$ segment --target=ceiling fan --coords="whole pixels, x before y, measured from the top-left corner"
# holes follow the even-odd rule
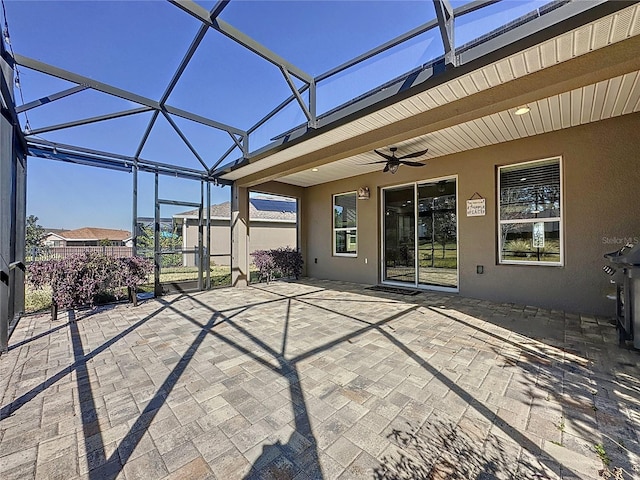
[[[397,147],[390,147],[391,155],[375,150],[374,152],[385,159],[380,161],[370,162],[368,164],[386,163],[383,172],[390,172],[394,175],[401,164],[414,167],[418,167],[425,166],[425,164],[420,162],[410,161],[404,159],[419,157],[427,153],[428,149],[421,151],[408,154],[400,157],[396,157],[395,152],[397,151]]]

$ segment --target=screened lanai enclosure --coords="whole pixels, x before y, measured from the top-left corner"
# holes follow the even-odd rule
[[[54,161],[130,173],[128,188],[113,195],[129,197],[134,254],[137,247],[140,178],[150,178],[155,186],[152,223],[154,229],[155,293],[160,295],[159,274],[163,253],[159,243],[164,208],[169,206],[198,211],[199,241],[194,253],[199,259],[198,289],[211,288],[208,255],[211,193],[227,186],[231,197],[231,284],[246,285],[249,279],[248,238],[249,191],[287,195],[298,199],[300,222],[305,223],[305,187],[382,170],[374,150],[401,143],[411,151],[422,150],[419,127],[403,121],[418,111],[457,101],[548,66],[636,35],[636,10],[603,25],[592,23],[636,4],[622,1],[462,0],[382,1],[374,13],[365,2],[270,2],[170,0],[166,2],[66,2],[63,12],[57,2],[3,2],[2,80],[0,246],[0,347],[6,351],[11,329],[24,310],[25,225],[28,169]],[[389,208],[393,210],[393,227],[386,232],[389,252],[380,264],[379,279],[456,288],[459,282],[456,208],[458,181],[454,175],[436,179],[424,178],[405,187],[409,200],[425,200],[420,208],[394,197],[401,187],[379,184]],[[428,159],[538,133],[572,125],[554,109],[548,130],[545,117],[516,126],[495,124],[474,136],[456,132],[429,150]],[[479,73],[481,68],[575,30],[573,52],[544,52]],[[485,96],[467,109],[492,114],[539,98],[528,98],[525,91],[502,91],[510,98]],[[455,87],[433,93],[422,105],[404,106],[382,120],[370,119],[368,129],[357,121],[458,77],[463,79]],[[196,199],[185,201],[177,191],[162,191],[158,186],[164,176],[193,182]],[[449,127],[447,117],[459,124],[478,118],[464,107],[434,121],[433,131]],[[637,111],[635,78],[617,84],[631,111]],[[610,65],[600,80],[630,73]],[[305,233],[298,228],[298,246],[308,262]],[[363,141],[356,146],[346,142],[357,134]],[[571,79],[554,77],[558,85]],[[510,132],[499,138],[498,129]]]

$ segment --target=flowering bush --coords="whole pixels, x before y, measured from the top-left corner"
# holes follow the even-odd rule
[[[301,253],[290,247],[281,247],[281,248],[269,250],[258,250],[251,254],[253,256],[254,262],[259,271],[260,278],[268,282],[275,278],[282,277],[294,277],[298,279],[302,272],[303,261]]]
[[[153,264],[152,260],[142,257],[135,256],[133,257],[127,257],[118,259],[123,267],[119,270],[122,271],[121,284],[135,290],[140,285],[146,283],[148,277],[153,271]]]
[[[26,282],[36,289],[40,289],[51,284],[51,280],[55,266],[58,261],[50,260],[40,261],[29,263],[26,278]]]
[[[275,270],[275,265],[273,257],[270,253],[270,251],[262,250],[258,250],[250,254],[253,258],[255,265],[259,272],[259,278],[268,282],[274,278]]]
[[[148,260],[141,257],[117,258],[97,253],[86,252],[82,254],[74,255],[61,260],[34,262],[29,265],[26,280],[32,286],[37,289],[49,285],[52,289],[53,302],[58,308],[67,309],[87,304],[94,306],[97,300],[105,297],[122,298],[127,295],[126,287],[135,291],[136,287],[145,282],[154,265]]]

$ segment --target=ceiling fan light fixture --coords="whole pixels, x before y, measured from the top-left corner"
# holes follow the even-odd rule
[[[428,149],[411,153],[397,157],[395,153],[397,151],[397,147],[390,147],[391,155],[385,153],[374,149],[374,153],[385,159],[367,163],[370,164],[379,164],[384,163],[383,173],[389,172],[395,174],[401,164],[412,167],[422,167],[426,165],[424,163],[407,160],[422,156],[427,153]]]
[[[531,109],[530,108],[528,105],[524,105],[519,107],[514,111],[515,115],[523,115],[530,112]]]

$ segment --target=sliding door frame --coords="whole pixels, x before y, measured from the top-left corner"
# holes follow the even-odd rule
[[[460,269],[459,259],[460,261],[459,234],[459,185],[458,174],[451,175],[380,187],[380,268],[380,279],[382,284],[393,286],[408,287],[424,290],[439,291],[453,293],[459,292]],[[419,249],[419,235],[418,222],[419,216],[418,185],[436,183],[444,180],[455,180],[456,186],[455,197],[456,195],[456,287],[449,287],[434,285],[420,284]],[[386,264],[385,251],[385,191],[408,186],[413,186],[414,193],[413,197],[414,213],[414,259],[415,279],[413,285],[407,282],[402,282],[385,279],[385,268]]]

